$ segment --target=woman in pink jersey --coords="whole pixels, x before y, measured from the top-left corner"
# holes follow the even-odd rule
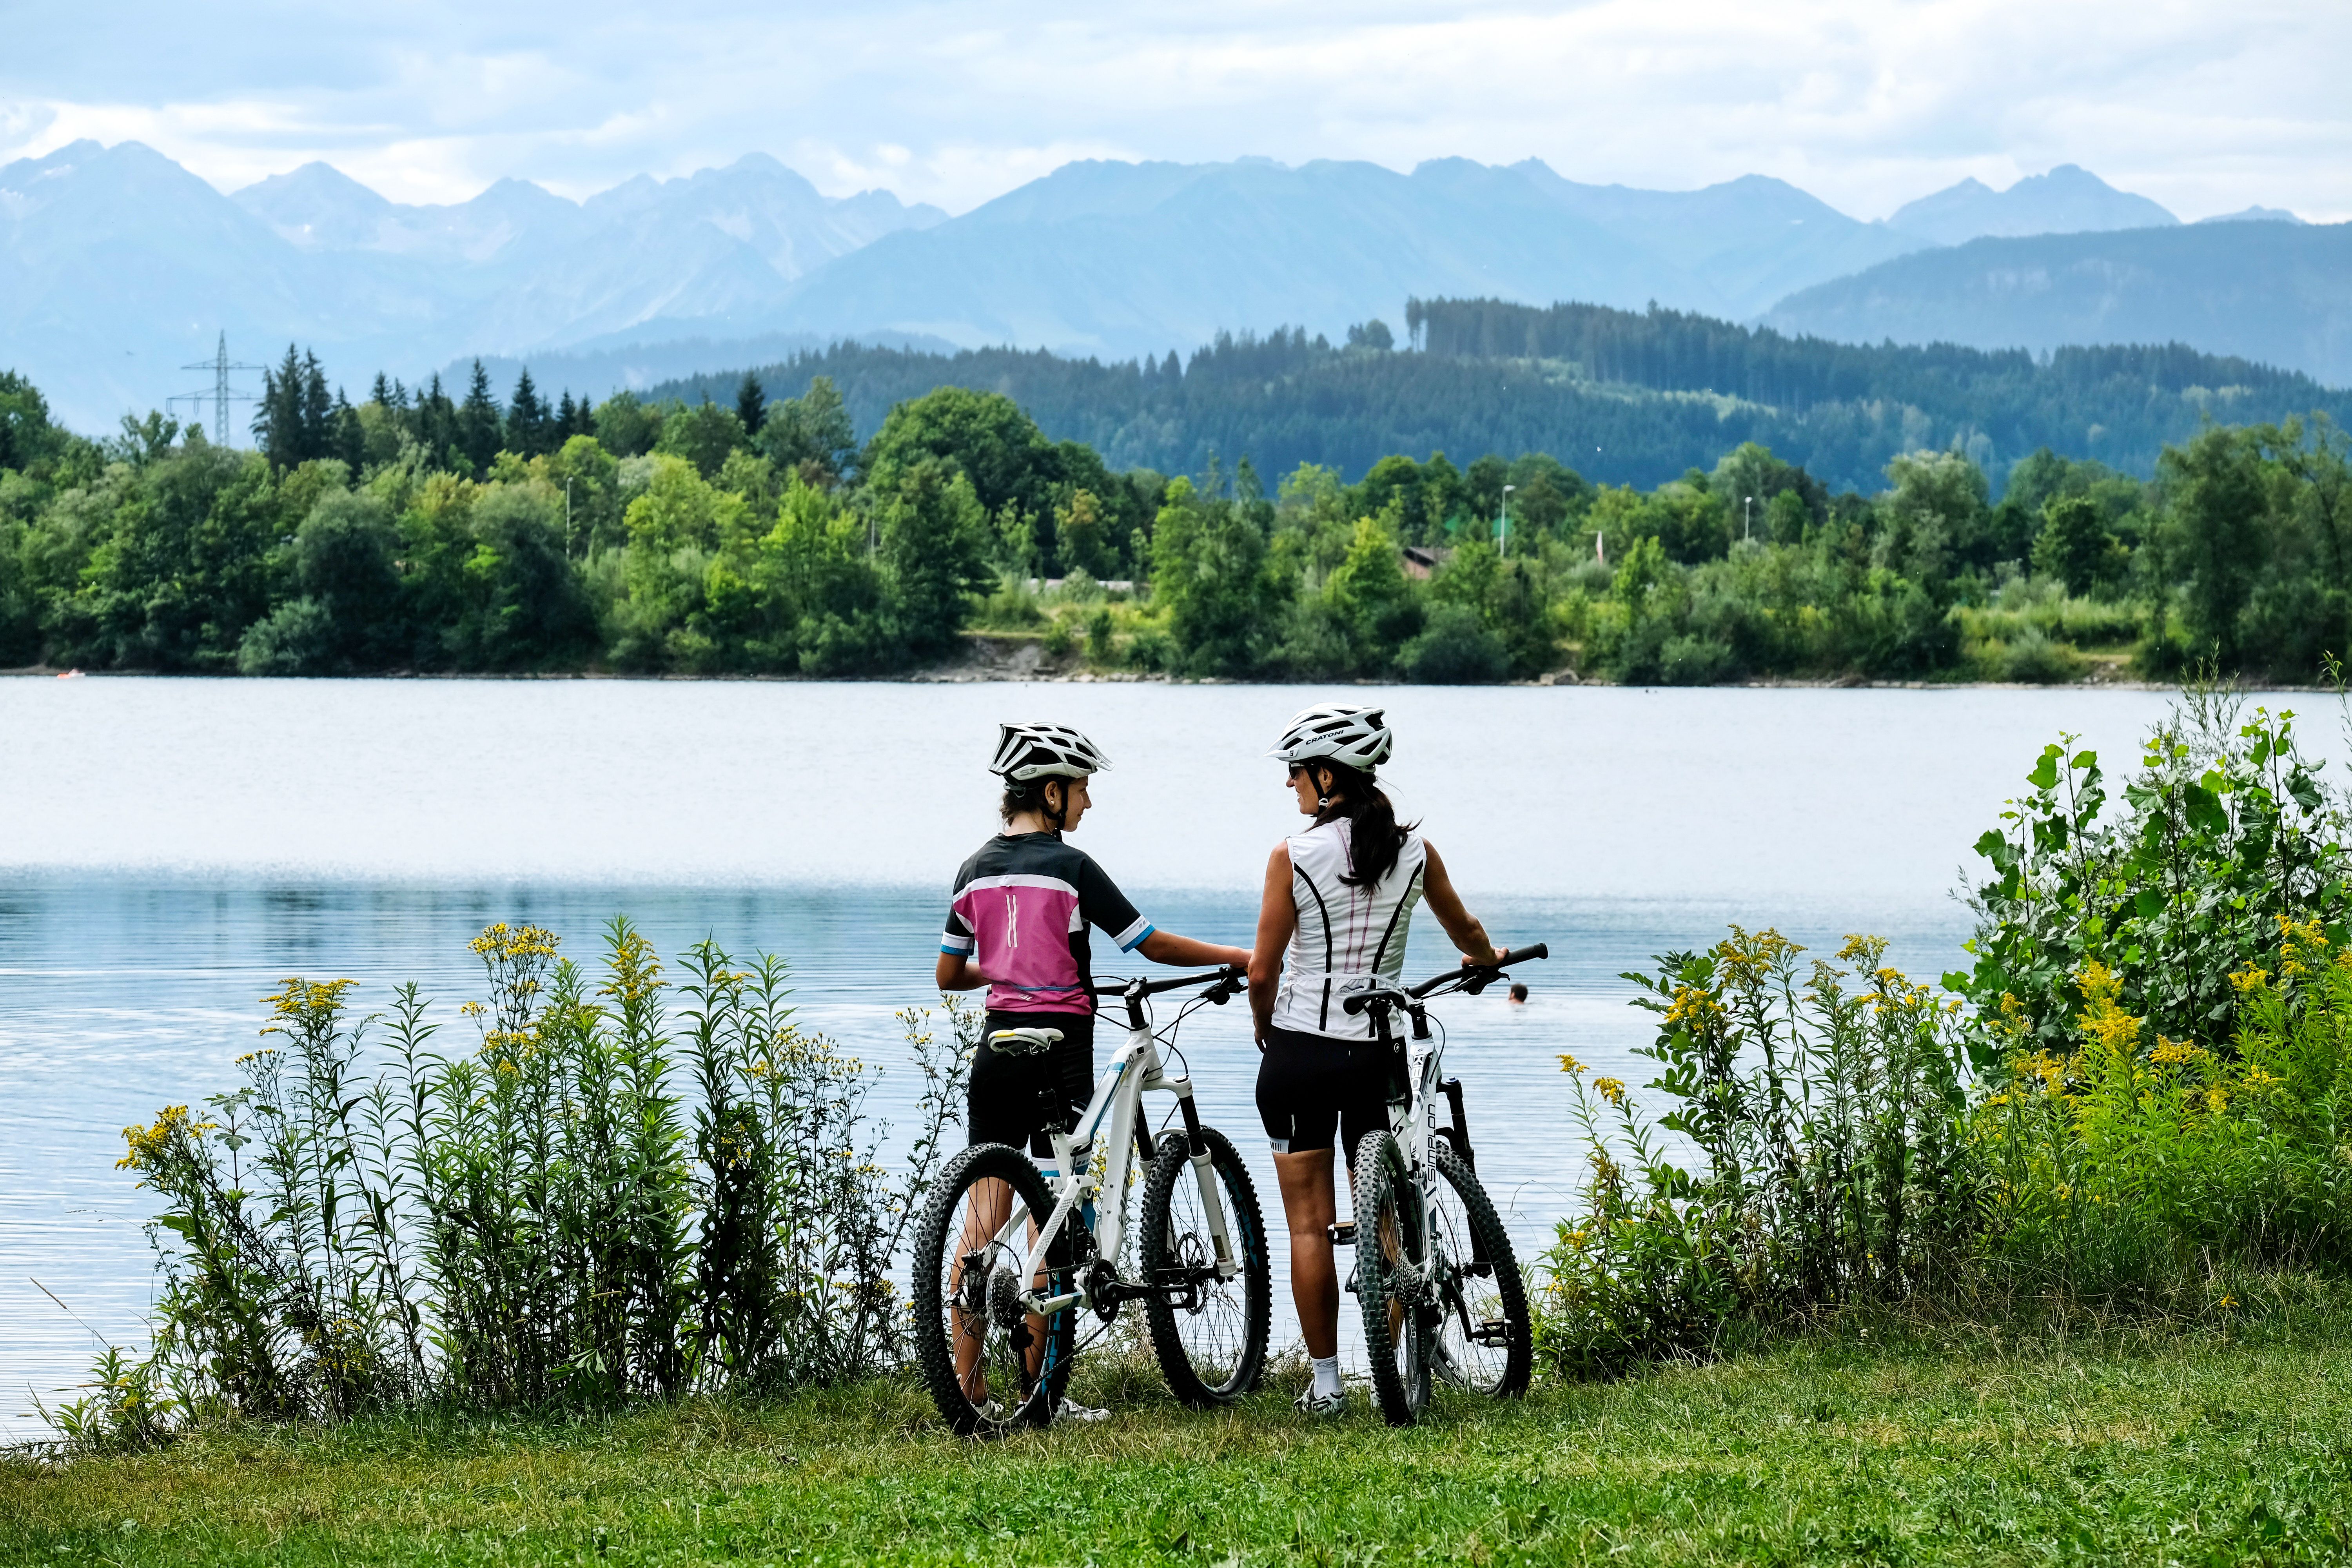
[[[1089,808],[1088,778],[1110,764],[1090,741],[1073,728],[1042,724],[1003,724],[991,769],[1006,782],[1000,811],[1005,825],[957,871],[937,966],[937,983],[943,991],[987,987],[987,1029],[1059,1029],[1063,1039],[1049,1054],[1006,1057],[982,1040],[970,1072],[970,1142],[1001,1142],[1048,1153],[1044,1091],[1056,1098],[1072,1121],[1091,1098],[1094,1077],[1090,929],[1102,930],[1119,949],[1158,963],[1186,966],[1246,965],[1248,950],[1204,942],[1159,930],[1140,915],[1091,858],[1064,841]]]
[[[1400,983],[1412,910],[1424,900],[1469,963],[1490,964],[1499,956],[1481,923],[1465,909],[1437,853],[1412,825],[1401,825],[1374,773],[1392,752],[1393,738],[1380,710],[1325,703],[1297,714],[1270,754],[1285,762],[1300,813],[1314,819],[1308,828],[1276,846],[1268,863],[1255,952],[1250,959],[1250,996],[1263,1058],[1255,1094],[1271,1144],[1287,1221],[1294,1299],[1315,1375],[1297,1405],[1313,1415],[1336,1414],[1345,1403],[1338,1371],[1339,1289],[1329,1229],[1336,1216],[1334,1143],[1349,1158],[1362,1135],[1388,1125],[1384,1067],[1374,1057],[1371,1022],[1345,1013],[1342,999],[1374,980]]]
[[[1049,1117],[1070,1128],[1092,1097],[1095,1006],[1090,990],[1090,928],[1104,931],[1120,949],[1160,963],[1189,966],[1246,965],[1250,952],[1159,931],[1136,910],[1091,858],[1063,841],[1089,808],[1088,777],[1110,764],[1087,738],[1072,728],[1048,724],[1005,724],[991,769],[1006,782],[1000,811],[1005,826],[959,868],[935,973],[942,992],[989,986],[985,1030],[968,1079],[969,1142],[1005,1143],[1040,1157],[1050,1154]],[[1010,1186],[992,1181],[993,1195],[975,1194],[964,1250],[971,1251],[1012,1212]],[[955,1342],[958,1372],[975,1407],[992,1408],[976,1339],[959,1333]],[[987,1036],[1007,1029],[1057,1029],[1062,1038],[1045,1054],[1000,1053]],[[1097,1420],[1108,1414],[1062,1399],[1054,1419]],[[1045,1324],[1033,1317],[1031,1369],[1045,1342]]]

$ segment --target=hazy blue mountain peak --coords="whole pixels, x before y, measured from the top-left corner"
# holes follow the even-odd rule
[[[588,197],[583,203],[583,211],[601,216],[610,216],[638,210],[658,198],[662,183],[641,172],[622,183]]]
[[[2306,221],[2291,210],[2254,205],[2235,212],[2213,215],[2196,220],[2200,224],[2259,221],[2281,222],[2298,226],[2307,226]]]
[[[283,238],[301,247],[358,248],[377,244],[388,221],[396,221],[396,205],[375,191],[325,163],[314,160],[285,174],[272,175],[232,194],[231,200],[266,222]]]
[[[2015,237],[2040,234],[2090,232],[2177,226],[2179,218],[2149,198],[2116,189],[2081,166],[2065,163],[2042,174],[2022,177],[2005,191],[1996,192],[1972,177],[1906,205],[1886,219],[1887,226],[1940,245],[1958,245],[1982,237]]]

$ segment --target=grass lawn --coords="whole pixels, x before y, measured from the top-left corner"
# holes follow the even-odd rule
[[[337,1432],[246,1431],[189,1440],[158,1455],[0,1467],[0,1562],[73,1563],[1009,1563],[1434,1561],[1660,1563],[2128,1562],[2136,1563],[2341,1561],[2352,1556],[2352,1319],[2278,1313],[2254,1323],[2182,1333],[2085,1332],[2029,1338],[1856,1328],[1762,1355],[1604,1385],[1548,1386],[1513,1407],[1449,1406],[1423,1428],[1391,1432],[1366,1412],[1310,1425],[1276,1391],[1234,1411],[1199,1416],[1172,1407],[1140,1378],[1089,1390],[1120,1401],[1112,1421],[982,1447],[945,1437],[911,1389],[877,1384],[762,1406],[693,1405],[603,1421],[370,1421]]]

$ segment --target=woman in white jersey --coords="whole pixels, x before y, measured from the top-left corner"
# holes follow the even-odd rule
[[[1336,1218],[1334,1146],[1351,1153],[1363,1134],[1386,1126],[1385,1068],[1374,1058],[1371,1022],[1345,1013],[1340,1000],[1376,977],[1400,982],[1412,908],[1424,900],[1469,963],[1492,964],[1499,955],[1480,922],[1465,909],[1438,855],[1412,825],[1400,825],[1374,774],[1392,752],[1393,738],[1380,710],[1324,703],[1296,715],[1269,755],[1286,762],[1300,811],[1313,825],[1276,846],[1269,860],[1250,978],[1250,996],[1263,1059],[1255,1096],[1270,1140],[1287,1221],[1294,1299],[1315,1378],[1297,1404],[1313,1415],[1335,1414],[1344,1403],[1336,1359],[1339,1290],[1328,1228]]]

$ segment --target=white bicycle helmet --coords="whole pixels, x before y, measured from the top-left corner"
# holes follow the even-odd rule
[[[1047,723],[1006,723],[1000,726],[1000,740],[989,770],[1015,784],[1046,777],[1081,778],[1111,766],[1109,761],[1081,731],[1067,726]]]
[[[1292,718],[1276,744],[1266,755],[1292,763],[1328,759],[1369,774],[1391,757],[1394,735],[1384,721],[1384,710],[1326,702],[1308,707]]]

